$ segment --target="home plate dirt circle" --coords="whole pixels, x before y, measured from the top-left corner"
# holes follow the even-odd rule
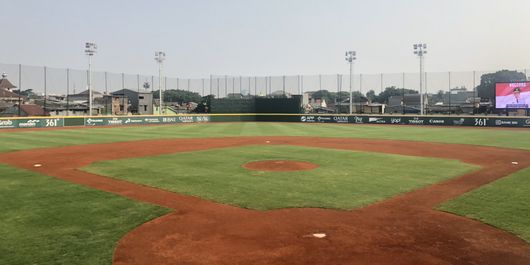
[[[246,163],[242,167],[249,170],[262,171],[292,171],[311,170],[319,167],[320,166],[309,162],[302,161],[284,160],[263,160],[261,161],[257,161]]]

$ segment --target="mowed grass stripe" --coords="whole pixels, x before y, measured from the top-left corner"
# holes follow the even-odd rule
[[[346,125],[321,124],[283,123],[267,123],[245,122],[243,123],[218,123],[184,124],[165,126],[151,126],[100,128],[87,128],[60,130],[25,131],[15,132],[0,132],[0,152],[4,152],[44,147],[52,147],[82,144],[105,143],[124,141],[172,138],[238,137],[236,136],[304,136],[357,138],[402,140],[481,145],[530,150],[530,130],[523,129],[515,130],[504,130],[454,127],[454,128],[402,126],[383,125],[379,126],[359,125],[350,124]]]
[[[349,209],[360,207],[415,189],[477,169],[479,167],[452,160],[328,149],[287,146],[244,146],[246,147],[225,148],[150,157],[98,162],[85,168],[89,172],[151,186],[180,193],[247,208],[262,210],[298,207]],[[241,167],[244,163],[260,160],[293,160],[310,162],[321,166],[313,170],[305,171],[279,172],[249,171]]]
[[[458,197],[441,205],[439,209],[478,220],[511,232],[530,243],[530,168],[526,168],[507,177],[503,178]]]
[[[146,222],[169,212],[169,210],[156,206],[134,201],[112,194],[87,188],[28,171],[0,164],[0,232],[0,264],[20,265],[35,264],[85,264],[90,265],[111,264],[113,253],[119,239],[134,228]]]

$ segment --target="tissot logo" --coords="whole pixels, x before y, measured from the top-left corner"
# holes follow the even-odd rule
[[[409,124],[413,124],[422,125],[424,124],[424,120],[421,119],[417,117],[413,117],[415,118],[411,120],[409,120]]]

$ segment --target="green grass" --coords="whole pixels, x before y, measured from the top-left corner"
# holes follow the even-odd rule
[[[442,210],[475,219],[513,233],[530,243],[530,167],[465,194],[457,198],[445,203],[438,208]]]
[[[28,171],[15,168],[0,164],[0,264],[20,265],[37,264],[111,264],[114,249],[119,239],[132,229],[147,221],[167,213],[167,209],[129,200],[112,194],[94,190]]]
[[[446,143],[469,144],[514,148],[530,150],[530,130],[503,130],[483,128],[416,127],[412,126],[395,126],[385,125],[379,126],[357,125],[311,124],[281,123],[266,123],[246,122],[244,123],[224,123],[192,124],[168,126],[145,126],[117,128],[90,128],[55,130],[41,130],[13,132],[0,132],[0,152],[4,152],[36,148],[98,143],[167,138],[187,138],[257,136],[306,136],[363,138],[422,141]]]
[[[98,162],[83,169],[94,173],[160,188],[184,194],[198,196],[206,199],[242,207],[262,210],[295,207],[313,207],[343,209],[350,209],[370,204],[388,197],[457,176],[478,168],[458,161],[440,159],[340,150],[287,146],[247,146],[243,147],[214,149],[204,151],[188,152],[149,157]],[[272,159],[305,161],[321,165],[317,169],[306,171],[276,172],[250,171],[240,167],[247,162]]]

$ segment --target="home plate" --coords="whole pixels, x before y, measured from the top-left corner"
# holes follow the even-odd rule
[[[34,164],[33,166],[36,168],[41,167],[42,167],[42,164]]]
[[[516,162],[512,162],[513,165],[518,165],[520,163]]]
[[[325,238],[326,236],[326,234],[324,233],[316,233],[312,234],[313,237],[320,238]]]

